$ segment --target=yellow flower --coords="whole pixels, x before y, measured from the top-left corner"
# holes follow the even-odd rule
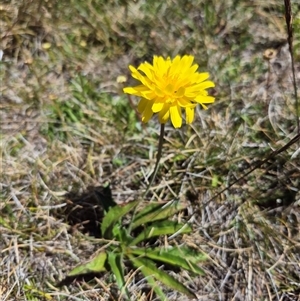
[[[182,123],[182,108],[185,108],[186,118],[186,123],[189,124],[193,122],[194,116],[194,110],[198,102],[207,110],[206,104],[214,102],[214,97],[208,95],[206,89],[215,86],[212,81],[208,81],[209,73],[197,73],[198,65],[193,63],[194,59],[193,55],[186,55],[182,57],[176,56],[172,61],[168,56],[167,60],[160,56],[154,56],[153,61],[153,65],[147,62],[141,64],[137,69],[133,66],[129,66],[133,78],[137,79],[141,84],[134,87],[127,87],[122,90],[126,93],[142,97],[138,105],[138,110],[142,115],[143,122],[148,122],[154,113],[158,113],[160,123],[166,123],[170,117],[172,123],[175,128],[181,127]]]

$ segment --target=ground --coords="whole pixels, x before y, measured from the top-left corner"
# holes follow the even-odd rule
[[[0,169],[0,298],[7,301],[36,300],[122,300],[113,278],[109,273],[81,279],[59,286],[73,267],[89,258],[100,247],[96,232],[77,224],[85,212],[70,210],[70,200],[89,198],[90,193],[109,184],[114,201],[120,205],[138,199],[145,202],[180,200],[188,208],[177,217],[192,225],[193,233],[170,240],[161,236],[155,244],[185,244],[207,255],[208,259],[200,265],[207,275],[198,277],[169,269],[169,273],[190,287],[200,300],[300,300],[300,163],[299,141],[272,155],[273,151],[285,146],[298,132],[299,109],[296,105],[289,48],[287,42],[284,1],[195,0],[137,1],[70,0],[66,1],[25,1],[7,0],[0,3],[1,52],[0,73],[1,162]],[[128,66],[152,60],[153,55],[172,56],[192,53],[201,71],[209,72],[217,87],[209,91],[217,100],[207,110],[197,109],[194,124],[175,129],[167,123],[160,170],[149,194],[142,198],[155,163],[160,124],[156,118],[143,125],[136,110],[138,99],[128,100],[116,78],[121,75],[127,76],[127,84],[132,84]],[[293,41],[296,85],[300,87],[300,2],[296,0],[292,4],[294,34]],[[139,273],[133,273],[128,267],[128,288],[133,300],[156,300]],[[188,300],[185,296],[162,287],[170,300]],[[89,225],[95,228],[102,219],[101,209],[94,224]],[[242,176],[258,165],[249,175]]]

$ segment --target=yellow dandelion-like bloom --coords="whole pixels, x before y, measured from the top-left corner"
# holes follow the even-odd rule
[[[134,78],[142,83],[134,87],[127,87],[122,90],[126,93],[141,97],[138,107],[138,111],[142,114],[142,122],[148,122],[154,113],[158,113],[160,123],[165,124],[170,117],[172,123],[175,128],[181,127],[182,123],[182,108],[184,108],[186,115],[186,123],[189,124],[193,122],[194,118],[194,110],[198,102],[207,110],[206,104],[214,102],[214,97],[208,95],[206,89],[215,86],[213,82],[208,80],[209,73],[197,73],[198,65],[193,63],[194,59],[193,55],[185,55],[184,57],[176,56],[173,60],[169,58],[165,59],[160,56],[154,56],[153,61],[153,65],[147,62],[141,64],[137,69],[130,65],[129,68]]]

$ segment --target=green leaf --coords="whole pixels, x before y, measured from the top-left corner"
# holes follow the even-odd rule
[[[139,218],[143,217],[152,212],[154,212],[158,209],[159,209],[165,205],[166,205],[166,203],[152,202],[154,203],[149,203],[140,211],[136,214],[135,219],[136,220],[141,219]]]
[[[112,231],[113,238],[122,244],[127,245],[132,241],[132,237],[126,234],[128,233],[127,229],[122,226],[118,224],[115,224]]]
[[[218,177],[217,175],[213,175],[212,180],[212,184],[211,184],[213,188],[214,186],[214,188],[218,186],[219,182]]]
[[[148,282],[155,292],[156,294],[161,300],[166,301],[168,300],[166,296],[163,292],[161,288],[159,286],[157,282],[152,276],[148,276],[147,278],[147,282]]]
[[[146,249],[131,249],[131,253],[138,256],[143,256],[148,258],[152,260],[158,261],[174,266],[179,267],[195,274],[200,275],[205,275],[205,272],[199,267],[198,267],[194,261],[190,259],[185,257],[183,252],[179,252],[178,247],[172,247],[169,249],[165,249],[157,248],[152,250]],[[177,252],[174,252],[174,248],[175,250]]]
[[[105,251],[98,253],[93,259],[92,259],[86,263],[80,265],[74,268],[68,275],[69,276],[76,276],[84,274],[101,272],[106,271],[105,264],[107,259],[107,255]]]
[[[177,232],[182,233],[190,233],[192,230],[191,225],[179,223],[175,221],[161,221],[155,223],[150,226],[149,226],[136,237],[129,245],[129,246],[133,246],[144,240],[148,239],[162,235],[166,235],[173,234]]]
[[[198,263],[198,262],[207,260],[208,256],[204,254],[193,248],[191,248],[187,246],[179,246],[181,247],[173,248],[168,250],[169,254],[176,255],[174,256],[179,256],[183,257],[188,260],[193,262],[194,263]]]
[[[4,226],[5,227],[10,230],[12,229],[8,222],[4,219],[1,217],[0,218],[0,225]]]
[[[139,201],[135,201],[129,203],[124,206],[116,206],[110,209],[107,213],[103,219],[101,226],[102,237],[110,239],[112,238],[112,230],[114,225],[125,215],[133,208],[137,205]]]
[[[185,286],[180,282],[162,270],[158,269],[153,261],[150,260],[145,258],[136,258],[133,256],[129,256],[131,261],[135,267],[141,270],[145,277],[153,276],[155,278],[160,281],[167,286],[184,294],[192,298],[197,298],[197,297],[190,289]]]
[[[177,202],[171,202],[173,203],[165,204],[159,204],[159,206],[155,206],[151,205],[150,208],[145,208],[141,213],[136,216],[134,220],[132,225],[132,229],[134,229],[140,225],[159,220],[165,219],[186,208],[186,206],[181,203]]]
[[[118,286],[122,294],[126,293],[127,297],[130,298],[129,292],[128,291],[125,285],[124,270],[122,262],[123,262],[123,258],[122,254],[118,254],[111,252],[109,252],[108,255],[108,262],[113,273],[115,275]]]

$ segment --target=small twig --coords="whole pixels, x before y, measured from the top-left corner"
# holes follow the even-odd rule
[[[288,38],[289,50],[291,57],[291,63],[293,78],[293,85],[296,103],[296,108],[297,128],[297,133],[300,134],[299,106],[296,78],[295,73],[295,68],[293,50],[293,35],[292,18],[291,1],[289,0],[284,0],[285,6],[285,16],[287,27]]]
[[[293,83],[294,91],[296,102],[296,106],[297,128],[297,135],[292,139],[285,145],[279,149],[272,152],[263,160],[257,164],[247,172],[219,192],[206,202],[204,205],[206,205],[226,191],[234,185],[244,179],[255,170],[260,167],[269,160],[287,149],[292,145],[298,141],[300,141],[300,131],[299,110],[299,106],[296,79],[295,75],[295,71],[293,51],[293,38],[292,21],[291,4],[290,0],[284,0],[285,6],[285,15],[287,27],[289,49],[291,57],[292,70],[293,76]]]
[[[237,183],[244,179],[255,170],[258,168],[260,168],[263,164],[267,162],[271,159],[275,157],[282,152],[286,150],[292,145],[298,141],[300,141],[300,133],[297,134],[297,135],[286,144],[282,147],[272,152],[263,160],[257,164],[247,172],[240,177],[236,180],[223,189],[211,198],[204,204],[204,206],[208,205],[210,202]]]

